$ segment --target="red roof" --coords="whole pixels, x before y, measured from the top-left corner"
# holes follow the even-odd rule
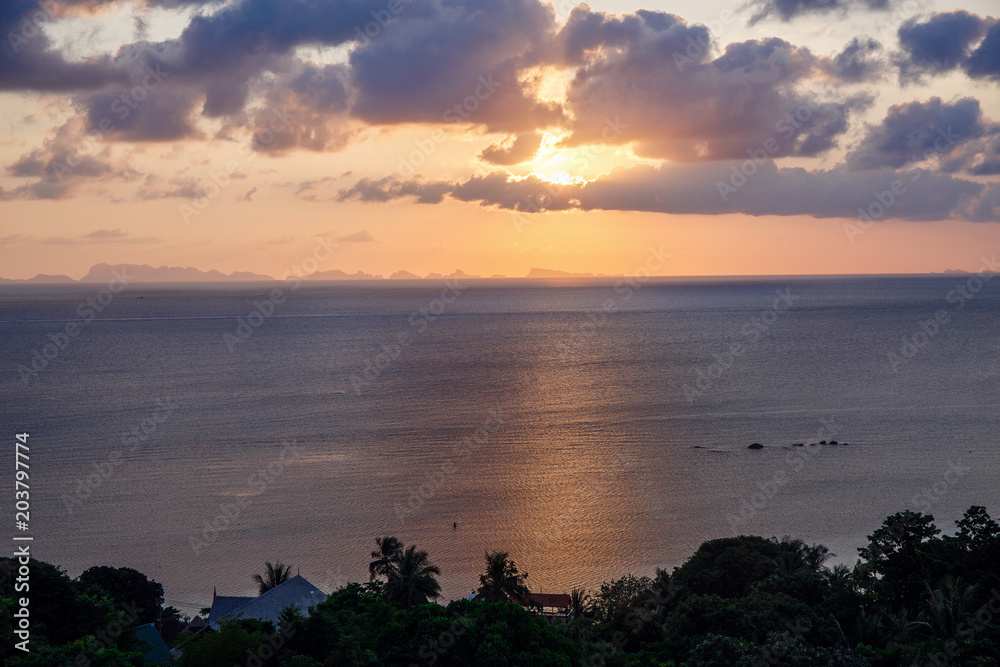
[[[569,594],[555,594],[531,593],[530,598],[539,604],[544,608],[567,608],[570,606],[571,598]]]

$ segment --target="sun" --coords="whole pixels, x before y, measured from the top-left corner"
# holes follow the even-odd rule
[[[560,143],[569,136],[570,132],[549,132],[544,134],[536,155],[517,170],[520,177],[532,176],[550,183],[561,185],[575,185],[589,183],[609,173],[616,167],[626,167],[641,164],[659,162],[636,157],[629,146],[617,146],[603,143],[582,145],[567,147]]]
[[[546,133],[542,139],[536,156],[526,164],[531,170],[528,175],[554,184],[565,185],[583,183],[587,180],[580,172],[590,166],[590,159],[586,156],[578,154],[578,149],[568,149],[559,147],[558,143],[569,133]]]

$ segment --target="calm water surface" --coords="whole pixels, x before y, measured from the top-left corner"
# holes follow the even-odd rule
[[[377,535],[392,534],[426,549],[441,569],[445,597],[460,597],[476,587],[485,549],[507,549],[528,572],[532,589],[555,592],[681,563],[704,539],[743,533],[796,536],[825,543],[846,563],[885,516],[906,507],[931,512],[945,530],[972,503],[999,514],[1000,284],[990,282],[970,299],[947,298],[967,277],[655,281],[631,290],[612,281],[468,282],[451,292],[441,283],[305,285],[293,292],[243,340],[237,327],[274,286],[127,287],[40,372],[23,383],[18,373],[100,286],[0,287],[0,423],[4,433],[31,432],[34,551],[75,576],[94,563],[135,567],[164,584],[168,601],[190,611],[210,603],[213,585],[224,594],[253,594],[251,575],[279,558],[325,590],[367,577],[368,554]],[[949,318],[921,348],[901,348],[941,308]],[[849,446],[793,447],[822,440],[849,442]]]

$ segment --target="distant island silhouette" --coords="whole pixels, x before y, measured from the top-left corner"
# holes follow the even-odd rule
[[[115,271],[123,272],[130,278],[130,282],[144,283],[193,282],[269,282],[280,280],[270,275],[251,272],[235,272],[228,274],[215,270],[206,271],[191,267],[152,266],[143,264],[112,264],[102,263],[91,267],[87,274],[77,280],[65,275],[39,274],[29,279],[14,279],[0,278],[0,283],[62,284],[67,283],[103,283],[113,279]],[[433,272],[423,276],[404,270],[396,271],[387,278],[380,274],[371,274],[360,271],[349,273],[337,269],[315,272],[304,277],[311,281],[342,281],[482,279],[487,277],[468,273],[459,269],[447,274]],[[534,279],[569,278],[620,277],[621,274],[576,273],[544,268],[532,268],[524,278]],[[494,274],[489,279],[507,279],[506,275]]]

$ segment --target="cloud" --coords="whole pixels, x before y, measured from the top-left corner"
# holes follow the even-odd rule
[[[858,148],[847,155],[847,163],[851,169],[878,169],[886,167],[897,168],[946,156],[972,140],[1000,133],[1000,125],[984,123],[979,101],[968,97],[949,103],[944,102],[937,96],[925,102],[917,101],[890,107],[881,123],[869,127]],[[959,171],[963,167],[953,161],[949,171]],[[966,158],[971,165],[975,158],[971,155]]]
[[[365,202],[385,202],[407,196],[415,196],[418,203],[433,204],[440,203],[451,188],[449,184],[442,182],[425,182],[417,180],[397,181],[391,176],[377,180],[366,178],[360,180],[350,188],[340,190],[337,197],[338,201],[355,200]]]
[[[975,78],[1000,78],[1000,22],[994,22],[987,32],[984,39],[966,61],[964,66],[968,75]]]
[[[660,167],[642,166],[616,169],[596,181],[560,186],[532,177],[517,179],[501,171],[474,177],[462,183],[393,181],[367,182],[358,197],[366,201],[384,201],[409,196],[430,203],[443,192],[460,201],[527,213],[540,211],[589,210],[635,211],[703,215],[738,213],[754,216],[807,216],[817,218],[857,218],[861,209],[877,219],[932,220],[951,219],[1000,221],[999,196],[982,184],[919,169],[854,172],[841,168],[811,171],[796,167],[780,168],[770,161],[759,164],[749,160],[740,163],[667,164]]]
[[[117,229],[106,229],[96,230],[86,235],[87,238],[102,239],[114,239],[127,237],[128,233],[120,229],[116,228]]]
[[[895,3],[890,0],[755,0],[746,6],[754,11],[749,21],[751,26],[770,16],[776,16],[781,20],[787,22],[799,16],[806,15],[824,14],[836,10],[846,13],[849,9],[888,10]]]
[[[51,138],[45,141],[42,147],[34,148],[6,167],[6,172],[12,177],[34,179],[10,191],[0,191],[0,199],[43,199],[56,200],[71,197],[86,183],[100,179],[130,180],[138,176],[127,164],[115,162],[111,155],[110,149],[92,136],[85,133],[82,121],[76,118],[59,127]]]
[[[564,57],[586,59],[569,86],[566,105],[573,117],[570,137],[562,142],[569,146],[600,143],[632,144],[639,156],[685,162],[740,158],[772,139],[777,144],[772,156],[817,156],[836,146],[837,140],[848,128],[850,115],[871,105],[871,96],[861,94],[829,102],[799,87],[821,76],[828,65],[808,50],[775,37],[728,44],[721,56],[710,58],[711,38],[705,26],[689,25],[677,16],[654,12],[618,17],[575,8],[560,36]]]
[[[35,0],[5,0],[0,7],[0,90],[26,90],[48,92],[92,89],[112,83],[125,83],[124,73],[116,69],[108,56],[70,62],[52,48],[52,44],[45,31],[46,24],[59,20],[61,16],[78,8],[91,9],[113,4],[113,0],[101,1],[96,0],[80,1],[68,0],[58,3],[40,3]]]
[[[238,198],[240,201],[244,201],[251,202],[254,194],[258,191],[258,187],[253,187]]]
[[[361,231],[349,235],[337,238],[336,240],[341,243],[372,243],[376,241],[368,231]]]
[[[332,183],[335,179],[332,177],[327,176],[317,179],[304,181],[296,184],[295,183],[289,184],[297,186],[293,194],[302,199],[309,202],[328,201],[331,198],[320,199],[318,193],[320,188],[327,184]]]
[[[490,145],[479,154],[480,159],[493,165],[512,165],[521,163],[532,159],[537,152],[542,140],[542,133],[536,131],[517,134],[504,141]]]
[[[913,18],[904,23],[897,31],[902,53],[897,59],[901,83],[918,83],[924,76],[945,73],[968,63],[972,47],[985,35],[992,21],[962,10],[938,13],[923,21]],[[988,62],[991,47],[988,43],[977,59],[975,67],[983,69],[982,76],[989,75],[990,66],[980,64]]]
[[[882,45],[875,39],[864,37],[855,37],[845,47],[843,51],[830,60],[827,66],[827,71],[836,78],[846,82],[857,82],[869,80],[881,74],[885,64],[881,57]]]
[[[564,116],[558,104],[540,102],[519,79],[520,67],[530,50],[550,37],[555,23],[552,8],[535,0],[467,0],[463,2],[416,2],[404,4],[402,13],[389,21],[377,37],[359,44],[350,54],[351,84],[357,96],[351,111],[358,118],[372,124],[425,123],[467,123],[484,126],[490,131],[521,132],[561,122]]]
[[[151,174],[146,177],[136,194],[136,198],[140,200],[151,200],[169,198],[177,198],[195,200],[207,197],[209,193],[204,181],[193,177],[185,177],[175,176],[167,179]]]
[[[304,149],[314,151],[338,151],[347,144],[352,134],[347,116],[348,108],[348,93],[344,82],[347,77],[347,68],[342,65],[318,65],[291,60],[282,66],[288,68],[275,76],[264,88],[263,101],[250,115],[249,127],[255,138],[253,145],[257,150],[275,154],[283,154],[294,149]]]
[[[47,237],[41,240],[42,245],[83,245],[100,243],[119,244],[146,244],[159,243],[159,237],[132,237],[126,232],[120,229],[99,230],[77,237]]]

